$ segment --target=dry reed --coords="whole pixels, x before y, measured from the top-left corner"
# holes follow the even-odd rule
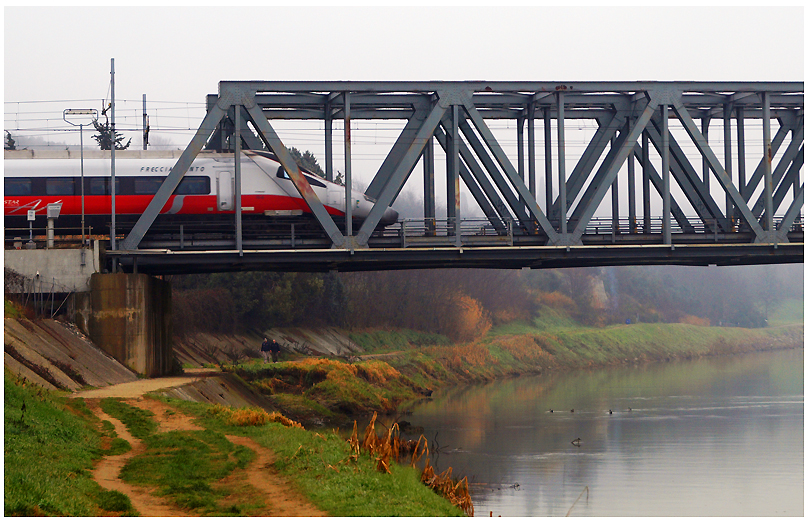
[[[466,477],[456,482],[451,479],[452,468],[451,467],[439,475],[435,473],[429,461],[429,451],[426,438],[422,435],[415,441],[401,439],[398,423],[393,424],[381,438],[376,433],[375,426],[377,415],[375,411],[366,429],[361,444],[358,438],[358,428],[355,420],[352,435],[348,440],[351,450],[351,458],[358,458],[361,449],[367,451],[376,461],[376,468],[378,472],[391,473],[389,463],[393,460],[400,461],[402,453],[411,454],[410,465],[415,468],[417,462],[426,455],[426,463],[421,475],[421,481],[436,492],[464,511],[469,517],[474,515],[473,505],[468,488],[468,482]]]

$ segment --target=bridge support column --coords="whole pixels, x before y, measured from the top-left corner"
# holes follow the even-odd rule
[[[171,288],[169,283],[147,275],[120,273],[108,274],[96,273],[90,278],[92,311],[88,324],[90,338],[105,352],[137,373],[149,377],[156,377],[168,374],[172,370],[173,354],[171,343]]]

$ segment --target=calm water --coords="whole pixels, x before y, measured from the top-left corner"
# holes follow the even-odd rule
[[[432,401],[417,406],[408,421],[423,428],[432,448],[440,446],[440,452],[431,456],[439,472],[451,466],[455,475],[469,477],[477,516],[566,516],[656,516],[804,516],[804,373],[803,350],[575,373],[561,377],[528,377],[438,392]],[[570,442],[580,437],[580,448]]]

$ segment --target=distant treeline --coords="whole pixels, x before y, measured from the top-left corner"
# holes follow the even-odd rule
[[[803,265],[716,268],[667,267],[639,267],[524,270],[446,269],[355,273],[330,273],[320,274],[259,272],[172,277],[175,334],[181,336],[201,331],[227,333],[265,330],[274,327],[310,327],[331,326],[351,329],[374,328],[406,328],[446,335],[456,341],[471,340],[482,335],[493,325],[534,317],[546,307],[563,312],[581,323],[595,325],[629,322],[684,322],[705,325],[764,327],[768,310],[784,298],[803,297]]]

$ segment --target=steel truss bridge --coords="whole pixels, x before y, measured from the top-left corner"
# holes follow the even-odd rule
[[[531,268],[646,264],[725,265],[803,262],[804,85],[800,82],[325,82],[221,81],[218,95],[208,95],[208,114],[142,216],[109,254],[122,268],[159,274],[242,270],[345,271],[445,267]],[[351,122],[359,120],[397,120],[406,122],[367,189],[376,205],[355,232],[351,217],[338,223],[328,214],[270,122],[281,120],[320,120],[324,129],[326,178],[333,180],[333,121],[343,121],[346,203],[352,187],[351,158]],[[236,213],[229,234],[208,240],[192,239],[183,230],[149,236],[155,219],[197,155],[205,149],[235,153]],[[273,151],[315,217],[319,235],[303,237],[292,226],[286,235],[264,235],[245,229],[241,216],[239,155],[242,148]],[[423,217],[377,230],[382,214],[396,199],[419,163],[423,166]],[[436,219],[436,145],[445,156],[446,218]],[[516,164],[489,123],[505,119],[515,124],[517,148]],[[567,139],[584,122],[595,125],[581,154],[571,163]],[[461,216],[461,186],[474,200],[483,218]],[[536,152],[537,125],[542,136],[543,155]],[[545,183],[537,192],[537,171]]]

